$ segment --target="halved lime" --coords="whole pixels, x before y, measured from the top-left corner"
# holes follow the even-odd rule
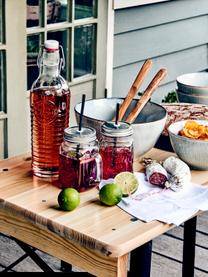
[[[114,181],[117,185],[119,185],[122,191],[123,196],[126,197],[133,193],[138,189],[139,183],[136,177],[133,173],[129,172],[121,172],[115,176]]]

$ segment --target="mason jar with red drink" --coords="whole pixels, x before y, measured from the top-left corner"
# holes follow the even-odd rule
[[[124,171],[133,172],[133,130],[131,125],[127,123],[123,122],[118,122],[118,124],[111,122],[105,122],[102,126],[101,131],[102,135],[100,143],[100,154],[102,159],[103,165],[103,179],[113,178],[119,173]]]
[[[99,154],[99,147],[98,142],[96,138],[96,131],[92,128],[82,127],[80,131],[78,125],[73,127],[69,127],[64,130],[64,140],[60,147],[59,160],[59,179],[60,187],[63,188],[72,187],[76,189],[81,192],[96,186],[102,177],[102,163],[101,158]]]

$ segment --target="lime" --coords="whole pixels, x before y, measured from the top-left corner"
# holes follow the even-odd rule
[[[122,172],[118,174],[117,174],[114,179],[114,182],[121,188],[123,196],[125,197],[128,196],[133,193],[138,189],[139,184],[137,179],[133,173],[129,172]]]
[[[122,197],[122,192],[120,188],[117,184],[113,183],[109,183],[105,185],[100,189],[99,194],[100,201],[106,205],[111,206],[118,204],[121,201]]]
[[[79,205],[80,201],[80,197],[79,193],[76,189],[72,188],[65,188],[59,193],[58,198],[58,202],[61,209],[67,211],[71,211],[73,210]]]

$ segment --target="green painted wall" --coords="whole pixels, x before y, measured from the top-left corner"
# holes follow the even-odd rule
[[[168,75],[160,87],[155,93],[152,98],[153,101],[160,102],[168,92],[176,88],[175,78],[183,73],[201,71],[208,68],[208,51],[207,47],[208,39],[208,0],[172,0],[172,1],[155,4],[136,7],[132,8],[117,10],[115,12],[114,41],[113,78],[113,96],[125,96],[134,80],[145,59],[149,58],[153,60],[153,68],[141,88],[142,92],[156,73],[161,67],[165,67],[168,71]]]

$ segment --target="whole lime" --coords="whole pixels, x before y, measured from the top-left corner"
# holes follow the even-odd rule
[[[100,201],[106,205],[111,206],[118,204],[121,201],[122,197],[122,191],[120,187],[117,184],[113,183],[108,183],[101,188],[99,192],[99,197]]]
[[[79,205],[80,201],[80,195],[78,191],[76,189],[72,188],[66,188],[62,189],[58,196],[58,202],[61,209],[67,211],[71,211],[73,210]]]

